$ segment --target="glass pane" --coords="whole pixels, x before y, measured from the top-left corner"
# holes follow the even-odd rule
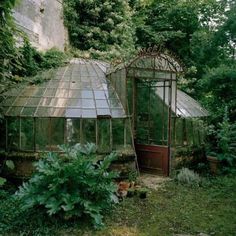
[[[70,83],[68,82],[63,81],[65,82],[60,82],[58,86],[59,88],[68,89],[69,89]]]
[[[82,98],[81,90],[75,89],[71,90],[69,90],[68,97],[71,98]]]
[[[35,129],[36,135],[35,133],[36,150],[42,150],[42,151],[46,150],[50,150],[50,137],[49,139],[50,133],[50,119],[48,118],[37,118],[36,121],[36,125]]]
[[[50,111],[49,112],[51,117],[64,117],[65,115],[65,109],[67,109],[63,107],[61,108],[50,108]]]
[[[55,107],[66,107],[67,101],[67,99],[63,98],[52,98],[51,103],[50,101],[50,106]]]
[[[67,107],[72,107],[81,108],[82,104],[82,100],[80,99],[68,99],[67,103]]]
[[[118,99],[109,99],[109,104],[110,108],[121,108],[121,105]]]
[[[103,99],[105,100],[96,100],[96,107],[99,108],[109,108],[107,101],[108,100]]]
[[[178,146],[182,146],[184,142],[184,130],[183,119],[179,118],[176,118],[176,122],[175,135],[175,142],[177,146],[180,145]]]
[[[82,93],[82,98],[93,98],[93,94],[92,90],[82,90],[81,95]]]
[[[12,107],[7,111],[7,115],[10,116],[20,116],[21,112],[23,108],[24,107]]]
[[[97,109],[97,115],[100,116],[111,116],[111,113],[109,109]]]
[[[64,142],[64,126],[65,122],[64,118],[51,118],[51,131],[50,129],[51,137],[51,150],[58,150],[58,145],[62,145]]]
[[[40,97],[43,96],[44,92],[45,92],[46,88],[37,88],[37,90],[35,90],[34,96]]]
[[[18,150],[19,148],[19,144],[20,136],[19,138],[20,132],[20,119],[18,118],[14,118],[12,117],[7,119],[7,132],[8,130],[7,137],[7,146],[8,150]]]
[[[26,102],[28,99],[28,97],[19,97],[15,100],[14,105],[15,106],[24,106]]]
[[[82,112],[82,117],[87,118],[96,118],[97,117],[96,112],[96,110],[94,109],[83,109]]]
[[[186,119],[186,128],[187,140],[187,144],[190,145],[194,144],[194,140],[193,125],[192,120]]]
[[[11,106],[17,97],[9,97],[5,99],[4,99],[1,104],[1,106]]]
[[[47,107],[38,107],[36,112],[36,116],[39,117],[49,117],[50,115],[50,113],[51,109]]]
[[[45,97],[54,97],[56,93],[56,89],[54,88],[47,88],[46,92],[44,94]]]
[[[80,143],[80,119],[67,119],[67,143],[70,143],[68,144],[73,145],[77,143]]]
[[[111,109],[112,115],[112,117],[116,118],[117,117],[118,118],[125,117],[125,114],[123,109]]]
[[[21,116],[33,116],[36,110],[36,107],[27,107],[23,108],[22,113],[21,111]]]
[[[127,119],[125,121],[125,145],[128,146],[126,145],[130,146],[132,145],[132,141],[131,128],[131,120]]]
[[[110,125],[110,119],[100,119],[96,122],[98,122],[98,152],[102,153],[106,153],[110,151],[111,149],[111,145],[110,140],[111,142]]]
[[[95,110],[95,104],[93,99],[82,99],[82,107],[85,108],[94,108]]]
[[[40,100],[40,98],[36,98],[32,97],[33,98],[29,98],[25,106],[37,106],[39,104]]]
[[[32,119],[21,118],[21,129],[20,136],[21,134],[20,141],[20,149],[23,150],[34,150],[34,120]]]
[[[82,122],[82,143],[88,143],[86,142],[92,143],[96,143],[96,127],[95,120],[89,119],[83,119]]]
[[[124,120],[120,119],[112,119],[112,129],[113,145],[113,149],[115,148],[124,147]]]
[[[105,92],[104,91],[94,90],[95,99],[106,99]]]
[[[51,80],[49,83],[48,87],[51,88],[57,88],[60,82],[59,80]]]
[[[65,111],[65,116],[69,118],[74,118],[72,117],[78,118],[82,116],[82,110],[80,109],[75,109],[71,108],[73,109],[67,108]]]
[[[55,96],[56,97],[66,98],[68,95],[68,91],[70,90],[64,89],[57,89]]]
[[[1,133],[0,138],[0,149],[5,150],[6,146],[6,121],[2,119],[0,119],[0,135]]]

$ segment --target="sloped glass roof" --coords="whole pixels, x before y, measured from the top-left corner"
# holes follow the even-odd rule
[[[208,116],[208,114],[207,110],[202,107],[198,102],[191,97],[185,93],[177,89],[177,93],[176,98],[177,98],[176,103],[176,107],[175,107],[173,102],[171,108],[172,110],[177,116],[185,118],[191,118],[204,117]],[[163,98],[163,96],[164,90],[161,88],[157,88],[156,90],[156,94],[161,98]],[[164,99],[166,104],[167,106],[168,104],[168,92],[167,90],[165,94],[166,98]],[[175,95],[176,94],[172,94],[172,99]]]
[[[113,87],[106,78],[106,72],[109,67],[109,64],[94,60],[73,59],[67,66],[59,68],[52,73],[51,79],[38,85],[21,86],[8,91],[2,95],[0,106],[3,108],[3,115],[8,116],[33,117],[66,117],[71,118],[75,117],[90,118],[96,118],[99,116],[108,116],[116,118],[126,117],[125,111]]]

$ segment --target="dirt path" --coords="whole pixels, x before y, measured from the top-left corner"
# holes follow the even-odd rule
[[[139,178],[140,184],[148,188],[156,190],[160,188],[162,188],[163,184],[168,181],[171,181],[171,179],[167,177],[159,176],[158,175],[146,174],[142,173]]]

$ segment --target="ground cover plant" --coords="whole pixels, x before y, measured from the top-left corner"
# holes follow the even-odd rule
[[[87,235],[113,235],[117,236],[124,235],[145,235],[162,235],[185,234],[196,235],[203,233],[210,235],[235,235],[236,229],[236,221],[235,217],[236,211],[236,177],[234,173],[230,175],[206,179],[198,186],[191,186],[179,183],[175,181],[167,181],[163,187],[157,190],[150,190],[147,199],[140,199],[139,197],[127,198],[110,211],[110,214],[106,215],[104,221],[106,226],[100,230],[95,230],[86,222],[71,220],[66,222],[56,217],[50,217],[39,209],[23,210],[19,207],[20,201],[13,198],[14,189],[8,191],[4,190],[0,191],[1,204],[0,205],[0,232],[4,235]]]

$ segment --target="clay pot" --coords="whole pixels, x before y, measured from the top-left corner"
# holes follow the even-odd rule
[[[219,171],[219,165],[221,161],[214,156],[207,156],[207,160],[208,160],[210,166],[210,170],[213,175],[217,175]]]

